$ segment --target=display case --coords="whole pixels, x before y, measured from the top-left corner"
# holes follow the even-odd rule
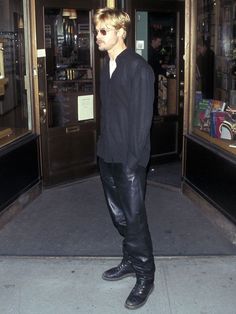
[[[235,69],[236,61],[236,5],[235,0],[187,0],[186,5],[185,77],[185,92],[184,135],[184,157],[183,186],[190,186],[199,195],[207,200],[226,215],[236,222],[236,104],[236,73]]]
[[[31,36],[29,24],[29,14],[26,8],[29,8],[28,1],[24,0],[18,1],[12,0],[10,1],[3,1],[1,4],[2,11],[4,12],[1,17],[0,24],[0,148],[5,146],[32,132],[33,127],[31,101],[32,94],[30,89],[32,76],[29,70],[30,64],[29,49],[31,40]]]
[[[195,95],[192,110],[191,132],[216,145],[221,149],[234,155],[236,154],[236,8],[235,0],[197,0],[196,36],[195,53],[195,60],[196,68],[195,73],[195,83],[193,87]]]
[[[31,20],[34,16],[31,9],[34,1],[26,0],[4,0],[0,2],[1,11],[0,26],[0,188],[0,214],[3,221],[8,220],[11,215],[16,213],[16,209],[22,208],[31,198],[31,189],[40,182],[39,148],[39,139],[35,132],[34,122],[33,97],[33,70],[32,63],[33,51],[33,43],[32,36],[34,29]],[[28,193],[26,198],[21,196],[26,193]]]

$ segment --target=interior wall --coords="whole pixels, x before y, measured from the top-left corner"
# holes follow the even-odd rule
[[[137,53],[141,55],[146,61],[148,58],[148,12],[145,12],[137,11],[135,20],[136,22],[135,28],[136,40],[136,46],[135,48]]]

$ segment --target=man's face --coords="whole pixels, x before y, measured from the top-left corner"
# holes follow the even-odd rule
[[[153,47],[156,49],[158,49],[160,46],[161,48],[162,40],[161,38],[156,38],[154,39],[153,40]]]
[[[96,38],[96,42],[98,45],[98,49],[101,51],[108,51],[108,52],[114,48],[118,43],[119,42],[119,38],[117,33],[118,31],[112,26],[106,23],[100,23],[96,25],[96,29],[97,33]]]

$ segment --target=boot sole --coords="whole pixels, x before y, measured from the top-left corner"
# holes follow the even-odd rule
[[[118,281],[127,277],[135,277],[136,274],[134,273],[130,273],[126,274],[117,278],[112,278],[106,277],[103,273],[102,278],[103,280],[110,281]]]
[[[154,289],[154,285],[153,285],[148,294],[145,300],[141,303],[137,305],[129,305],[125,303],[125,307],[128,309],[133,310],[135,310],[143,306],[147,301],[149,297],[153,291]]]

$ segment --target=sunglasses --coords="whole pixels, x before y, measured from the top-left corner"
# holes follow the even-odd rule
[[[106,36],[108,32],[114,30],[112,29],[100,29],[98,30],[94,30],[93,32],[96,37],[99,33],[103,36]]]

